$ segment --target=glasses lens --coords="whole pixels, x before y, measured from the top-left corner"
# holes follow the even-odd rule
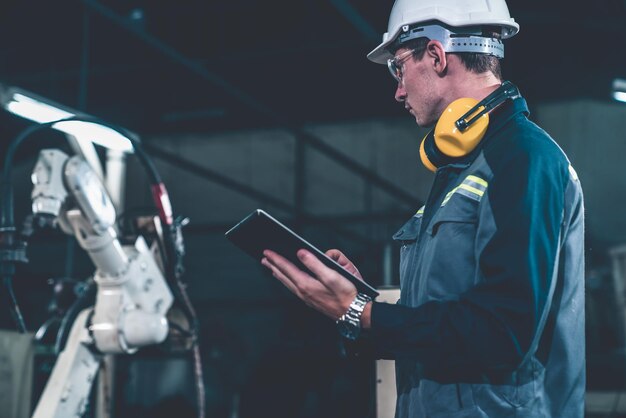
[[[401,82],[403,77],[402,68],[403,63],[410,55],[414,53],[415,49],[411,49],[402,53],[394,58],[387,61],[389,71],[396,81]]]
[[[388,68],[391,74],[397,82],[400,82],[402,78],[402,72],[400,66],[397,65],[396,58],[392,59],[387,60]]]

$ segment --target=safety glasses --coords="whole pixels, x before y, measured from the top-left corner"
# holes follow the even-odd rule
[[[403,73],[402,68],[403,64],[409,56],[410,57],[415,51],[415,49],[411,49],[397,56],[392,59],[387,59],[387,65],[389,70],[391,74],[398,83],[402,82]]]

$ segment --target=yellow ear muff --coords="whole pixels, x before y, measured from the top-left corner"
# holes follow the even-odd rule
[[[465,131],[461,131],[456,125],[456,121],[473,108],[480,102],[471,98],[461,98],[451,103],[441,116],[436,125],[434,134],[437,147],[442,153],[450,157],[461,157],[470,153],[478,144],[483,137],[488,127],[489,121],[489,115],[486,113],[468,127]],[[468,120],[483,109],[480,105],[473,114],[466,118]]]
[[[435,172],[437,167],[454,162],[454,159],[465,156],[472,152],[481,141],[489,125],[489,116],[487,112],[470,124],[465,131],[461,131],[456,125],[456,121],[468,112],[474,110],[466,119],[468,121],[484,108],[476,105],[480,102],[471,98],[461,98],[451,103],[440,117],[433,131],[429,132],[421,143],[419,151],[421,161],[428,170]]]
[[[429,159],[425,150],[425,146],[426,138],[424,138],[421,142],[419,149],[420,158],[423,164],[426,168],[432,172],[435,172],[437,167],[431,163]]]

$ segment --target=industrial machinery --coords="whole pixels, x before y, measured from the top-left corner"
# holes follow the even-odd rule
[[[98,286],[95,307],[81,312],[72,326],[65,348],[60,354],[34,414],[35,418],[82,416],[103,354],[133,353],[140,347],[162,342],[168,334],[168,324],[165,316],[173,301],[173,297],[162,272],[144,239],[140,236],[133,246],[121,246],[114,228],[116,219],[115,209],[104,187],[94,172],[80,156],[69,157],[59,150],[48,149],[41,151],[33,173],[32,209],[34,215],[54,218],[65,233],[74,235],[82,248],[87,252],[96,267],[94,278]]]
[[[141,235],[130,245],[122,245],[116,230],[117,215],[113,204],[99,176],[81,155],[69,156],[60,150],[46,149],[41,151],[32,175],[33,189],[31,194],[33,217],[41,224],[58,226],[64,233],[74,236],[95,265],[93,281],[97,287],[95,305],[79,312],[71,324],[51,374],[34,413],[33,418],[61,418],[82,416],[87,407],[92,387],[104,358],[109,355],[134,353],[142,347],[163,342],[172,326],[190,342],[186,345],[193,353],[198,416],[204,416],[204,391],[197,333],[197,319],[181,279],[184,250],[181,229],[185,222],[174,218],[166,189],[152,163],[133,137],[119,128],[112,127],[116,131],[125,133],[133,145],[137,156],[147,171],[158,216],[155,216],[156,238],[150,247]],[[10,307],[19,329],[24,332],[26,328],[11,286],[16,264],[26,262],[26,237],[18,232],[14,222],[11,177],[12,158],[18,145],[30,134],[60,122],[56,121],[29,128],[12,142],[6,154],[0,186],[0,271]],[[168,323],[166,316],[175,301],[184,317],[184,325]],[[75,116],[67,121],[81,119]]]

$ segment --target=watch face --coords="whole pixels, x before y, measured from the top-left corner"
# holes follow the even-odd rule
[[[357,339],[360,333],[360,327],[354,325],[347,321],[339,321],[337,324],[338,332],[344,337],[353,340]]]

